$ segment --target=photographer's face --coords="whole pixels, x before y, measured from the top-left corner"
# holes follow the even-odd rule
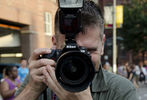
[[[99,28],[95,25],[96,26],[92,25],[90,26],[85,27],[85,32],[83,35],[81,32],[77,35],[75,39],[78,45],[81,46],[85,47],[90,53],[91,55],[92,61],[96,69],[97,71],[100,63],[100,58],[103,53],[104,43],[105,38],[104,36],[102,40],[100,37],[100,32]],[[58,40],[56,41],[56,45],[58,49],[62,49],[65,45],[65,36],[61,34],[58,34]]]

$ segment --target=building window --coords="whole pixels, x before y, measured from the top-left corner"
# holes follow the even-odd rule
[[[51,36],[52,34],[52,17],[50,13],[46,12],[45,13],[45,34]]]

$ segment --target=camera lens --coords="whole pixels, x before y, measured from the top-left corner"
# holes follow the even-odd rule
[[[58,58],[55,72],[56,76],[56,77],[61,86],[65,89],[72,92],[78,92],[83,90],[86,89],[91,82],[94,76],[95,70],[92,62],[90,58],[87,54],[82,53],[79,51],[69,51],[64,53]]]
[[[84,72],[82,69],[84,68],[82,68],[83,64],[78,62],[77,59],[73,58],[71,58],[70,56],[69,61],[67,61],[67,62],[63,64],[63,69],[65,70],[62,71],[64,76],[67,76],[68,79],[74,80],[78,80],[80,75],[81,77]]]
[[[63,64],[62,62],[60,73],[65,82],[69,84],[78,84],[83,81],[84,81],[84,80],[88,74],[88,69],[86,68],[89,68],[85,66],[88,66],[84,64],[87,64],[79,57],[72,55],[74,56],[65,58]]]

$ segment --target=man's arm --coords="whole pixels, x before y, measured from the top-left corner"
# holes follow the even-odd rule
[[[40,92],[33,90],[31,86],[28,84],[24,89],[15,99],[16,100],[35,100],[40,96]]]
[[[28,65],[29,71],[29,76],[26,76],[28,77],[24,80],[27,81],[22,84],[24,85],[21,85],[21,87],[17,93],[16,92],[16,96],[15,100],[34,100],[38,98],[41,94],[45,88],[46,86],[43,82],[44,78],[45,78],[42,72],[44,72],[42,71],[47,69],[45,67],[48,63],[48,59],[38,59],[39,56],[43,54],[47,54],[51,52],[51,50],[46,48],[42,49],[36,49],[31,56],[29,60],[29,67]]]

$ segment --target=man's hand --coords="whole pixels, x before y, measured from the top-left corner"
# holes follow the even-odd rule
[[[92,100],[91,91],[90,93],[90,88],[88,88],[85,90],[84,91],[75,93],[69,92],[62,88],[59,83],[58,83],[56,78],[55,75],[55,68],[53,66],[49,65],[47,65],[46,68],[48,70],[43,70],[43,73],[46,79],[45,81],[44,79],[44,83],[57,95],[60,100]]]
[[[47,59],[38,59],[40,55],[44,54],[48,54],[51,53],[51,50],[46,48],[41,48],[43,49],[36,49],[33,53],[29,60],[29,67],[28,65],[29,69],[30,79],[28,85],[32,90],[37,92],[37,91],[41,93],[45,88],[46,86],[43,82],[44,79],[45,81],[45,76],[43,74],[44,71],[48,69],[46,69],[48,65],[49,66],[55,66],[55,62],[53,60]]]
[[[43,82],[44,79],[45,81],[45,75],[44,77],[43,72],[47,70],[47,68],[46,70],[47,66],[55,66],[55,62],[53,60],[49,59],[38,59],[40,55],[44,54],[48,54],[52,52],[50,51],[52,50],[45,48],[41,49],[36,49],[33,53],[29,60],[29,70],[30,78],[28,83],[24,89],[15,99],[16,100],[36,100],[40,95],[45,88],[46,86]]]

